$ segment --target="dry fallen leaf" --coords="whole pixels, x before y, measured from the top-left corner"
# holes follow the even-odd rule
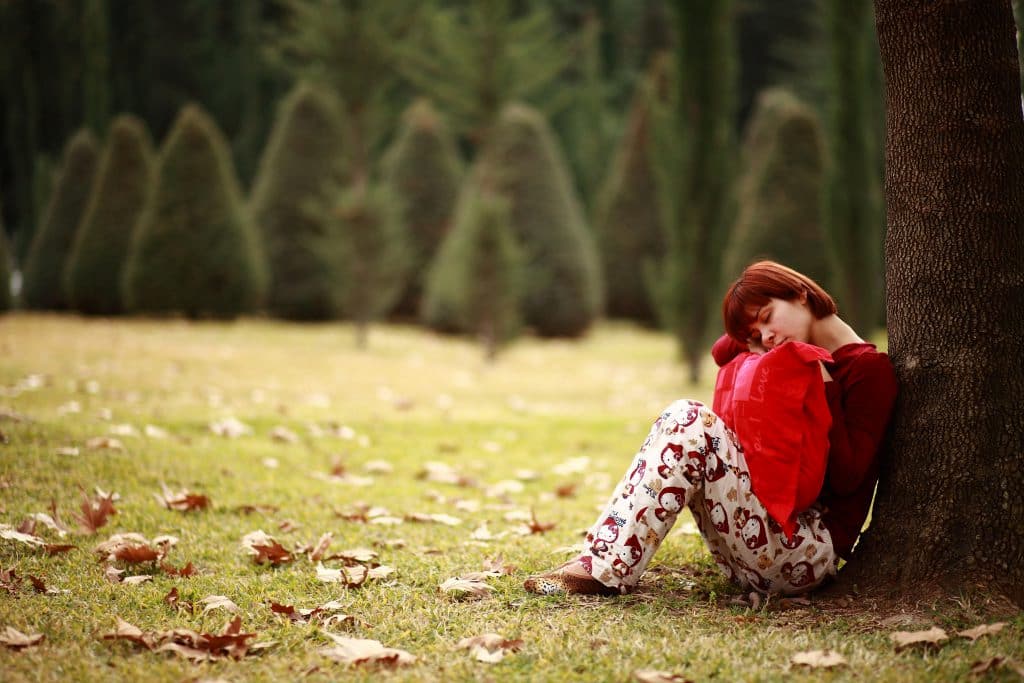
[[[278,541],[261,530],[257,530],[246,535],[242,541],[242,545],[253,558],[254,563],[261,564],[265,562],[275,567],[285,563],[289,563],[295,560],[293,555],[281,545]]]
[[[93,450],[105,450],[124,451],[125,449],[123,443],[118,439],[112,437],[101,436],[90,438],[86,442],[86,448]]]
[[[444,593],[448,594],[456,598],[461,598],[476,599],[486,597],[495,590],[493,587],[481,580],[474,578],[468,578],[454,577],[448,579],[439,585],[439,589]]]
[[[47,545],[43,539],[34,535],[21,532],[7,524],[0,524],[0,538],[16,541],[27,545],[40,546]]]
[[[417,658],[413,655],[403,650],[385,647],[380,641],[373,640],[342,637],[325,631],[321,631],[336,644],[332,647],[321,648],[320,653],[336,661],[349,664],[359,664],[370,663],[391,666],[409,665],[415,662]]]
[[[523,646],[522,639],[510,640],[498,634],[492,633],[486,633],[481,635],[461,639],[457,645],[457,649],[469,649],[472,655],[479,661],[490,663],[495,663],[501,661],[507,652],[518,652]]]
[[[310,561],[318,562],[322,560],[333,539],[333,534],[330,532],[325,532],[310,551],[308,556],[309,556]]]
[[[366,567],[360,565],[343,567],[339,569],[333,569],[325,567],[318,561],[316,568],[317,579],[324,582],[331,583],[339,583],[352,588],[361,586],[369,578],[369,572]]]
[[[168,509],[180,511],[186,511],[201,510],[207,508],[210,504],[210,499],[205,495],[195,493],[186,489],[176,492],[172,492],[165,484],[161,482],[162,494],[154,494],[159,502]]]
[[[461,519],[451,516],[443,514],[411,513],[404,516],[407,521],[423,523],[437,523],[449,526],[457,526],[463,523]]]
[[[464,487],[472,487],[476,486],[475,480],[458,472],[448,464],[431,461],[424,464],[423,469],[415,476],[419,479],[433,482],[449,484]]]
[[[117,499],[117,494],[106,494],[98,489],[96,498],[91,498],[83,492],[83,501],[80,506],[82,514],[74,516],[82,530],[86,533],[92,534],[107,523],[107,519],[110,515],[118,514],[112,503]]]
[[[542,534],[554,528],[558,523],[541,523],[537,520],[535,512],[531,509],[531,519],[528,526],[531,534]]]
[[[217,609],[224,609],[230,612],[235,613],[239,612],[240,608],[231,600],[227,597],[222,595],[212,595],[200,600],[200,603],[205,605],[203,612],[204,616],[208,612]]]
[[[895,643],[897,653],[904,649],[915,645],[936,646],[948,640],[948,636],[944,630],[938,627],[933,627],[932,629],[912,632],[901,631],[890,633],[890,639]]]
[[[125,577],[121,580],[121,583],[129,585],[138,585],[152,580],[152,575],[137,575],[133,576]]]
[[[1007,624],[1004,622],[996,622],[996,623],[985,625],[980,625],[971,629],[959,631],[957,635],[967,638],[973,641],[983,636],[995,634],[1001,631]]]
[[[0,643],[14,650],[20,650],[37,645],[44,639],[44,634],[34,634],[30,635],[23,633],[12,627],[8,626],[0,634]]]
[[[678,674],[662,671],[646,669],[648,670],[638,670],[633,673],[634,678],[641,683],[691,683],[691,681]]]
[[[146,633],[133,625],[118,618],[118,626],[116,630],[101,636],[104,640],[127,640],[157,652],[170,652],[196,662],[213,660],[226,657],[238,660],[245,656],[250,650],[261,649],[270,644],[259,644],[249,645],[248,641],[256,636],[256,633],[241,633],[241,617],[236,617],[218,634],[201,633],[182,628]]]
[[[335,556],[341,559],[348,560],[359,563],[366,563],[371,562],[377,558],[378,554],[371,549],[365,548],[356,548],[342,551]]]
[[[299,438],[295,432],[283,426],[278,426],[271,429],[270,436],[273,441],[282,443],[293,444],[298,442]]]
[[[209,427],[214,434],[228,438],[237,438],[243,436],[252,434],[252,428],[233,417],[228,417],[224,419],[210,423]]]
[[[182,577],[190,577],[195,575],[196,571],[191,561],[181,568],[176,568],[168,563],[161,562],[160,565],[161,569],[168,575]]]
[[[807,666],[813,668],[829,668],[848,664],[847,660],[840,654],[830,650],[813,650],[794,654],[791,659],[792,664]]]

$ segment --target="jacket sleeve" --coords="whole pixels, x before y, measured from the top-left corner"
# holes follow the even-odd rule
[[[856,367],[852,368],[845,387],[834,381],[826,383],[826,394],[832,418],[829,440],[828,480],[830,488],[839,495],[849,495],[860,486],[875,459],[890,418],[896,395],[897,387],[894,371],[886,355],[877,353],[863,355],[855,361]]]

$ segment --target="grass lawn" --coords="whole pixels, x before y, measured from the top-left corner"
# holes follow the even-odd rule
[[[254,320],[234,324],[103,320],[17,314],[0,319],[0,523],[16,528],[32,514],[57,512],[70,531],[63,537],[39,520],[33,532],[48,543],[76,546],[56,555],[23,541],[0,538],[0,640],[7,626],[45,639],[25,649],[0,646],[0,681],[367,680],[627,681],[642,669],[676,673],[683,680],[970,680],[972,665],[990,663],[989,680],[1015,680],[1024,675],[1024,616],[973,642],[955,633],[986,622],[967,601],[882,614],[857,600],[790,605],[774,600],[758,611],[729,604],[737,592],[717,574],[686,514],[666,541],[636,593],[620,598],[542,598],[525,594],[520,585],[527,575],[562,562],[594,518],[661,408],[680,396],[711,399],[712,367],[701,386],[687,387],[671,338],[625,326],[604,325],[580,342],[523,340],[490,367],[476,346],[406,327],[375,327],[368,351],[356,351],[350,326],[301,326]],[[182,629],[217,634],[238,615],[250,649],[245,656],[199,663],[126,640],[103,640],[121,619],[148,633]],[[112,534],[177,537],[162,562],[175,569],[193,564],[192,576],[171,576],[154,561],[105,560],[94,549]],[[373,640],[416,656],[406,666],[338,663],[322,651],[336,645],[327,634]],[[328,532],[334,535],[323,557],[364,548],[377,554],[372,560],[321,559],[325,576],[345,566],[357,582],[364,567],[385,566],[356,588],[320,579],[312,548]],[[96,498],[96,488],[119,495],[107,523],[90,535],[74,521],[84,494]],[[488,632],[523,643],[497,663],[480,662],[458,642]],[[242,539],[258,529],[277,540],[293,561],[256,564]],[[951,637],[943,647],[895,649],[889,633],[943,627]],[[491,590],[478,599],[440,590],[440,583],[493,567],[503,568],[481,579]],[[209,507],[192,511],[169,509],[159,501],[162,488],[208,496]],[[848,662],[830,670],[795,665],[793,655],[810,650],[835,650]],[[334,602],[309,620],[288,618],[271,609],[271,603],[307,610]],[[211,426],[248,429],[236,438],[217,434]],[[208,596],[226,596],[235,607],[208,607]]]

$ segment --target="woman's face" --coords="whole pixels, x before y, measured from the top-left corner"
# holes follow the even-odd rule
[[[790,300],[771,298],[765,305],[751,311],[754,320],[751,326],[752,335],[765,349],[770,350],[782,343],[789,341],[809,342],[814,317],[806,303],[806,293],[797,298]]]

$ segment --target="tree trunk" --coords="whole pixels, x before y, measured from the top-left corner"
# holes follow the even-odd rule
[[[1024,389],[1024,139],[1014,27],[1009,0],[875,0],[876,20],[886,81],[887,113],[886,185],[888,229],[886,249],[890,351],[900,386],[890,441],[884,456],[872,523],[845,577],[863,588],[893,586],[909,597],[937,587],[949,594],[997,592],[1024,606]]]

